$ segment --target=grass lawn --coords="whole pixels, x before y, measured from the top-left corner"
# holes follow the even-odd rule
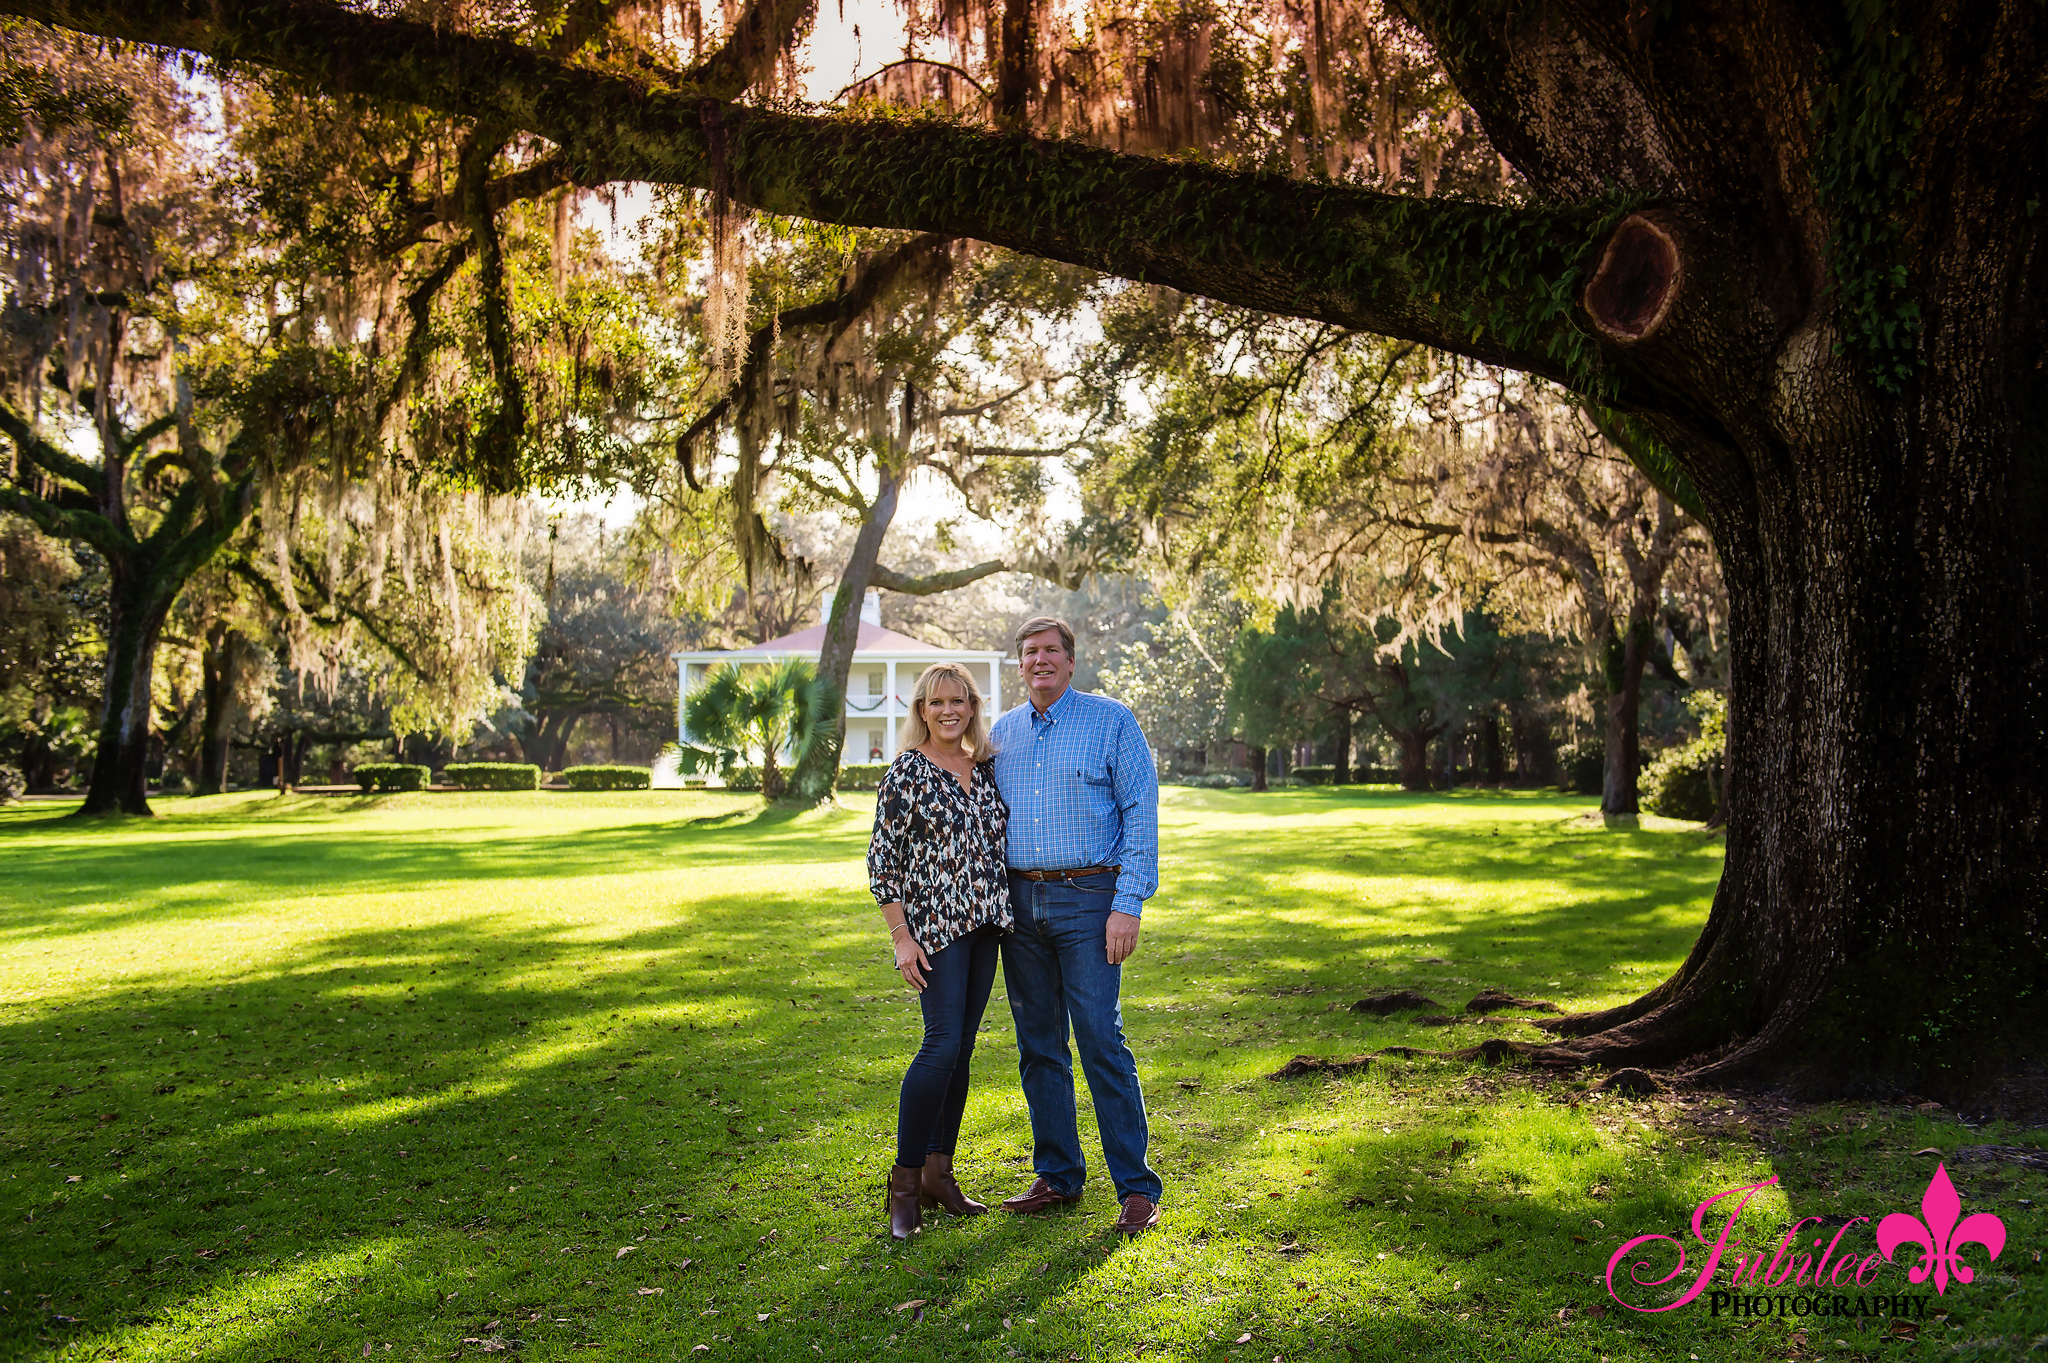
[[[1955,1150],[2048,1140],[1902,1104],[1789,1109],[1754,1098],[1588,1096],[1589,1076],[1558,1080],[1417,1055],[1334,1078],[1266,1079],[1289,1058],[1539,1035],[1515,1017],[1435,1028],[1346,1010],[1361,994],[1412,986],[1456,1012],[1485,986],[1583,1008],[1631,998],[1679,963],[1704,917],[1722,859],[1719,840],[1686,825],[1604,830],[1585,801],[1519,795],[1167,791],[1163,874],[1124,993],[1167,1192],[1159,1231],[1126,1244],[1106,1233],[1116,1206],[1099,1162],[1080,1206],[1046,1219],[939,1220],[902,1250],[880,1236],[897,1083],[918,1028],[865,887],[866,806],[781,817],[740,796],[688,793],[167,798],[157,820],[86,825],[47,805],[0,813],[0,1359],[441,1359],[516,1350],[527,1359],[1452,1359],[1713,1360],[1796,1357],[2015,1357],[2048,1335],[2040,1273],[2042,1173]],[[1916,1213],[1936,1160],[1943,1150],[1966,1212],[1995,1211],[2011,1237],[1996,1264],[1928,1301],[1909,1329],[1839,1319],[1735,1321],[1699,1302],[1657,1315],[1622,1310],[1604,1284],[1609,1258],[1626,1238],[1683,1229],[1702,1198],[1777,1175],[1740,1223],[1746,1249],[1771,1249],[1793,1217]],[[959,1160],[964,1186],[991,1202],[1028,1182],[1028,1130],[1001,1000],[985,1028]],[[1865,1278],[1872,1293],[1906,1293],[1910,1250]],[[1871,1254],[1872,1224],[1843,1242]]]

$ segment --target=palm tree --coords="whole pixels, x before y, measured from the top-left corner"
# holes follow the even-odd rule
[[[830,726],[834,697],[809,660],[794,657],[768,667],[747,667],[731,662],[718,666],[684,702],[685,727],[698,747],[684,748],[681,761],[683,770],[701,770],[715,763],[727,768],[736,757],[755,749],[761,751],[762,794],[771,801],[783,795],[785,780],[776,755],[786,749],[792,763],[798,762],[819,734]]]

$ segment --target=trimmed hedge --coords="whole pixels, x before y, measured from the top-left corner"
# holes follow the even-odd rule
[[[538,790],[542,773],[537,765],[517,763],[472,762],[446,764],[442,773],[444,781],[464,790]]]
[[[429,783],[431,774],[429,768],[422,765],[399,763],[370,763],[357,765],[352,771],[352,778],[363,791],[416,791],[424,789]]]
[[[836,781],[836,788],[845,791],[872,791],[877,789],[881,780],[889,769],[889,763],[844,764],[840,769]]]
[[[600,764],[568,767],[561,774],[572,791],[588,791],[644,790],[650,788],[651,773],[648,768],[623,765]]]
[[[1287,775],[1306,785],[1331,785],[1335,770],[1333,765],[1308,765],[1293,767]]]
[[[750,766],[736,766],[724,774],[725,789],[741,792],[760,792],[762,783],[761,771],[757,768]]]

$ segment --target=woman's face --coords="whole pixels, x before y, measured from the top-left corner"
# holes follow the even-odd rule
[[[924,719],[929,729],[939,738],[949,743],[959,742],[973,716],[973,704],[956,681],[942,680],[935,683],[922,704]]]

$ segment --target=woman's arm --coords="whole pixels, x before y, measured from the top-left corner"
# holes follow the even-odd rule
[[[871,892],[879,904],[894,947],[895,965],[908,984],[921,993],[930,962],[908,926],[904,901],[913,792],[900,770],[892,767],[879,785],[868,859]]]

